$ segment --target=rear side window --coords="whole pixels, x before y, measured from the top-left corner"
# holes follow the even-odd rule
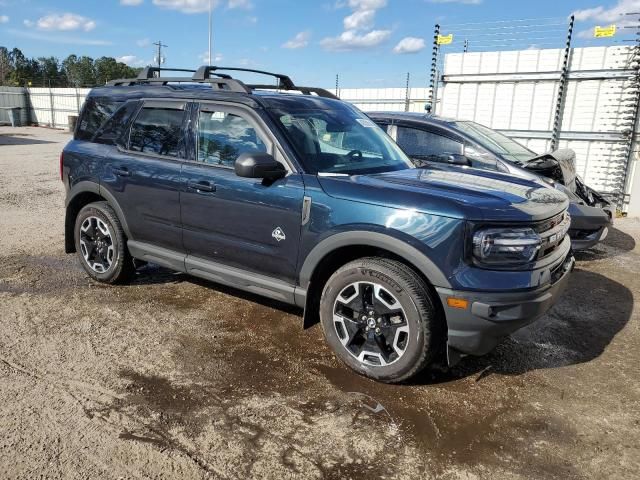
[[[116,142],[123,134],[131,116],[135,113],[139,104],[139,101],[129,101],[120,107],[103,126],[103,127],[99,129],[94,140],[97,143],[112,145],[114,145]]]
[[[182,129],[185,113],[184,109],[180,108],[149,106],[145,105],[141,110],[132,125],[130,133],[129,150],[171,157],[184,157],[184,134]]]
[[[75,134],[75,139],[80,140],[91,140],[100,127],[105,123],[123,102],[104,97],[88,97],[85,104]]]
[[[404,150],[407,155],[420,158],[427,158],[431,156],[439,156],[445,154],[463,154],[463,144],[447,137],[430,132],[406,127],[398,127],[397,132],[397,144]]]

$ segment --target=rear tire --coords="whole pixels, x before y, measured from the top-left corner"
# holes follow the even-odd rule
[[[75,245],[81,265],[91,278],[99,282],[111,284],[124,283],[130,280],[135,272],[134,264],[126,244],[126,236],[114,211],[107,202],[96,202],[87,205],[80,210],[76,219],[74,230]]]
[[[406,381],[436,359],[444,340],[441,327],[443,322],[427,283],[408,266],[398,261],[375,257],[354,260],[338,269],[325,284],[320,302],[320,318],[326,341],[340,359],[358,373],[382,382],[391,383]]]

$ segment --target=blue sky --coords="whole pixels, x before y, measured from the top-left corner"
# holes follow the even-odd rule
[[[529,47],[562,47],[565,35],[563,23],[572,12],[577,12],[576,46],[606,44],[601,40],[589,39],[593,25],[630,22],[623,12],[640,12],[640,0],[537,0],[533,1],[477,0],[214,0],[214,64],[255,67],[288,73],[297,82],[311,85],[332,86],[338,73],[341,87],[361,87],[404,86],[406,72],[412,72],[411,86],[423,86],[427,83],[434,23],[441,23],[443,33],[454,33],[454,45],[444,48],[446,52],[461,48],[462,36],[469,37],[471,44],[500,45],[493,39],[502,38],[507,43]],[[207,0],[0,0],[0,45],[20,48],[28,56],[56,56],[62,59],[71,53],[95,57],[114,56],[134,66],[144,65],[152,61],[154,54],[153,42],[160,40],[166,45],[166,66],[189,68],[205,63],[207,48]]]

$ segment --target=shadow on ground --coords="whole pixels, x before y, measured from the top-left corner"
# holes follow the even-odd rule
[[[613,257],[634,250],[636,243],[635,239],[630,235],[615,228],[611,227],[608,235],[603,242],[589,249],[581,251],[576,251],[574,254],[577,261],[584,261],[595,260]]]
[[[33,137],[31,134],[21,133],[20,134],[16,133],[17,134],[0,134],[0,146],[5,145],[27,145],[46,144],[55,143],[55,142],[38,139]]]

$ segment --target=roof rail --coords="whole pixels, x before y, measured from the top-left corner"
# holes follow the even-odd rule
[[[205,66],[201,66],[194,75],[193,78],[195,80],[208,79],[213,72],[215,75],[218,70],[229,71],[236,71],[254,73],[276,77],[279,81],[278,87],[282,89],[289,90],[295,89],[295,85],[289,76],[281,74],[259,70],[245,68],[233,67]]]
[[[194,73],[196,70],[187,69],[167,68],[155,67],[147,66],[141,70],[137,77],[137,79],[143,80],[155,78],[159,77],[162,71],[185,72]],[[157,73],[159,75],[154,75]]]
[[[252,69],[231,67],[201,66],[198,70],[150,67],[144,68],[136,78],[112,80],[106,84],[110,86],[129,86],[145,84],[156,84],[165,86],[171,83],[201,83],[208,84],[215,89],[249,94],[256,90],[276,90],[297,91],[307,95],[315,95],[326,98],[339,99],[337,96],[322,88],[297,86],[293,82],[287,75]],[[276,77],[279,85],[253,84],[248,85],[226,73],[219,73],[220,70],[225,71],[236,71],[254,73]],[[163,77],[159,76],[162,71],[185,72],[193,73],[192,77]]]
[[[112,80],[107,83],[108,86],[130,86],[148,84],[153,84],[165,86],[171,83],[199,83],[208,84],[214,89],[240,93],[246,93],[250,94],[253,91],[242,82],[232,78],[213,78],[199,81],[186,77],[154,77],[146,79],[137,79],[139,78]]]

